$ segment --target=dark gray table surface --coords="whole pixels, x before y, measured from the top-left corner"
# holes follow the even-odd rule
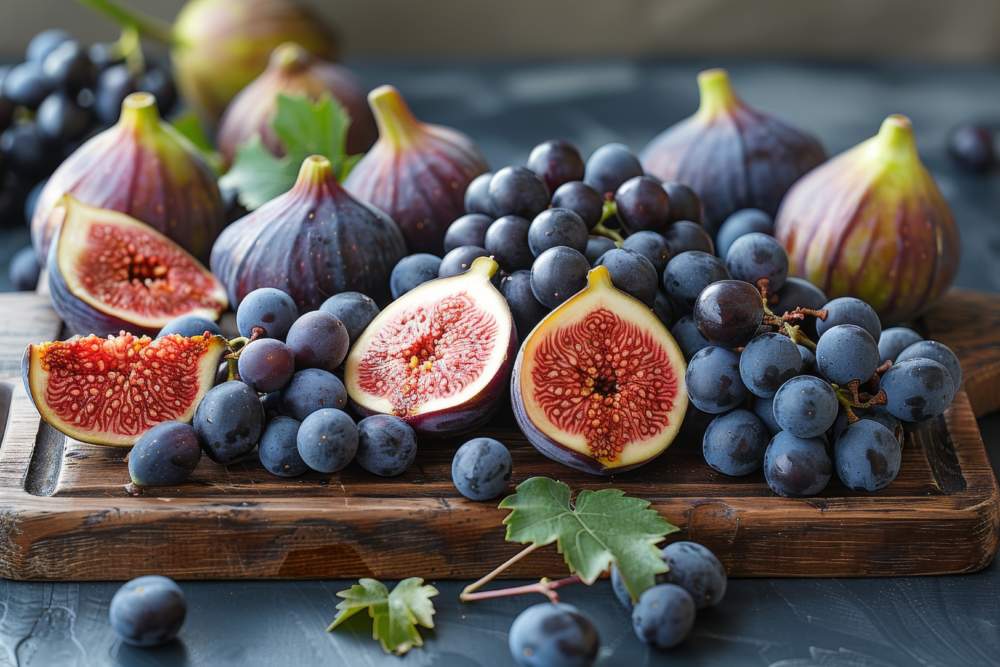
[[[884,116],[899,111],[913,118],[922,154],[952,205],[962,231],[963,260],[958,285],[1000,291],[1000,177],[964,176],[947,161],[943,149],[947,128],[966,119],[1000,119],[1000,69],[993,67],[836,66],[781,63],[646,63],[602,61],[570,64],[484,65],[365,63],[357,68],[369,86],[391,81],[405,93],[418,117],[459,128],[474,136],[494,166],[523,161],[532,145],[551,137],[569,138],[587,152],[608,141],[623,141],[638,150],[658,131],[694,110],[697,98],[694,77],[702,65],[728,65],[738,90],[749,101],[818,134],[830,152],[838,152],[873,134]],[[508,627],[518,611],[542,599],[521,597],[463,605],[456,599],[463,582],[438,581],[436,627],[423,647],[400,659],[383,655],[361,618],[334,635],[323,632],[335,612],[336,594],[348,582],[185,582],[190,611],[179,641],[155,650],[131,649],[116,640],[107,623],[107,608],[117,583],[32,584],[0,581],[0,665],[43,667],[70,665],[427,665],[459,667],[512,665],[506,645]],[[826,580],[733,580],[723,604],[700,615],[691,639],[670,653],[649,652],[636,638],[606,583],[564,589],[563,599],[580,607],[598,624],[603,641],[600,665],[769,665],[773,667],[876,667],[912,665],[972,666],[1000,664],[1000,566],[996,562],[979,574],[925,578]],[[1000,461],[1000,414],[980,421],[995,469]],[[21,229],[3,231],[0,266],[28,237]]]

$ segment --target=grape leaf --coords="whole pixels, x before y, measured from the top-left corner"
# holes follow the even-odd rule
[[[278,94],[277,107],[271,126],[284,147],[286,155],[280,158],[271,155],[257,134],[238,147],[232,166],[220,181],[221,186],[237,190],[241,204],[251,210],[289,190],[294,183],[303,160],[311,155],[323,155],[329,159],[338,180],[343,180],[360,157],[346,155],[346,137],[350,122],[349,115],[338,102],[326,94],[314,102],[304,95],[294,96]]]
[[[650,507],[649,501],[629,496],[619,489],[583,490],[572,500],[570,488],[566,484],[544,477],[532,477],[517,485],[515,494],[505,498],[498,507],[512,510],[504,519],[507,541],[543,546],[555,542],[571,573],[578,575],[585,583],[591,584],[614,563],[618,566],[627,589],[634,600],[643,591],[655,584],[655,576],[668,570],[656,545],[678,529]]]
[[[422,578],[413,577],[400,581],[391,592],[379,581],[364,577],[349,589],[336,593],[344,600],[337,605],[338,613],[327,631],[332,631],[360,611],[367,609],[372,621],[372,637],[379,641],[386,652],[402,655],[414,647],[422,646],[423,641],[417,626],[433,628],[434,605],[430,598],[438,594],[437,588],[423,584]]]

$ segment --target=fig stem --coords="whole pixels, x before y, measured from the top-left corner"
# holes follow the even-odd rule
[[[534,593],[545,595],[553,603],[559,603],[559,597],[555,590],[564,586],[583,582],[577,574],[553,581],[544,577],[536,583],[525,585],[466,594],[464,591],[460,597],[461,601],[468,602]]]
[[[124,59],[128,72],[134,76],[140,76],[145,70],[145,59],[141,47],[141,42],[139,33],[133,26],[126,26],[122,28],[120,37],[115,43],[115,49],[120,57]]]
[[[465,601],[467,597],[494,579],[501,573],[542,546],[539,544],[531,544],[519,552],[487,574],[464,588],[460,595],[460,600]]]
[[[178,46],[178,40],[170,24],[163,20],[137,11],[122,5],[116,0],[77,0],[81,4],[107,16],[121,26],[132,28],[142,34],[170,46]]]

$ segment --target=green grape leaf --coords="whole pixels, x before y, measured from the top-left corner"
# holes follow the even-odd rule
[[[284,147],[286,155],[279,158],[271,155],[257,134],[239,146],[231,168],[219,181],[224,187],[236,189],[239,194],[240,203],[248,209],[252,210],[290,189],[294,183],[303,160],[311,155],[322,155],[328,158],[339,180],[344,180],[361,155],[346,155],[346,138],[351,119],[344,108],[332,97],[325,95],[315,102],[303,95],[293,96],[278,93],[276,113],[270,125]]]
[[[619,489],[583,490],[573,499],[567,484],[543,477],[532,477],[517,485],[515,494],[505,498],[498,507],[511,510],[504,520],[507,541],[542,546],[555,542],[570,571],[586,583],[591,584],[614,563],[618,567],[630,595],[635,599],[645,590],[655,584],[655,576],[668,570],[656,545],[678,529],[650,507],[650,501],[628,496]]]
[[[360,611],[367,609],[372,621],[372,637],[379,641],[386,652],[402,655],[414,647],[420,647],[424,642],[417,627],[434,628],[433,617],[435,610],[431,598],[438,594],[437,588],[424,584],[422,578],[412,577],[400,581],[390,593],[385,585],[375,579],[363,578],[350,588],[336,594],[344,600],[337,605],[338,613],[327,631],[332,631]]]

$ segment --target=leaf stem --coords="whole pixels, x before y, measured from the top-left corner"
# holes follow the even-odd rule
[[[178,40],[170,24],[163,20],[137,11],[122,5],[116,0],[77,0],[82,4],[110,18],[121,26],[134,28],[141,34],[171,46],[178,46]]]
[[[465,601],[467,597],[494,579],[501,573],[542,546],[534,542],[519,552],[487,574],[465,587],[460,595],[460,600]]]
[[[461,602],[468,602],[534,593],[545,595],[553,603],[557,603],[559,599],[556,589],[569,585],[583,582],[577,574],[554,581],[544,578],[537,582],[532,584],[478,592],[463,592],[460,597]]]

